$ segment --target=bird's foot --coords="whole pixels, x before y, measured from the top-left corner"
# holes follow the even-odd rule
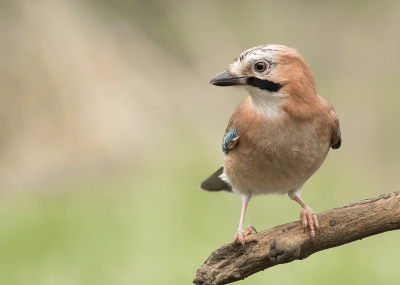
[[[316,216],[313,212],[311,208],[309,206],[305,206],[300,214],[300,217],[303,224],[304,231],[307,229],[305,228],[310,228],[311,241],[315,241],[314,240],[316,234],[316,230],[320,231],[320,227]]]
[[[256,233],[257,233],[256,229],[253,226],[249,225],[248,224],[246,231],[242,229],[243,230],[239,229],[234,237],[233,243],[236,243],[238,240],[244,247],[245,245],[245,237],[249,235],[254,231]]]

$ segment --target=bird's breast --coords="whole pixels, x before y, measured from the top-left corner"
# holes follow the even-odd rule
[[[224,157],[224,166],[225,172],[233,188],[240,193],[262,194],[275,192],[280,193],[285,193],[303,184],[322,164],[329,150],[330,142],[330,134],[328,129],[321,125],[321,122],[296,122],[287,117],[272,121],[264,120],[251,120],[246,124],[236,124],[240,137],[238,144]]]

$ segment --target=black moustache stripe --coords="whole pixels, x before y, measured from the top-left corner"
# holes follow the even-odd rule
[[[273,82],[268,80],[262,80],[258,78],[254,77],[249,77],[251,78],[248,78],[247,84],[252,86],[255,87],[272,92],[277,92],[283,87],[282,84]]]

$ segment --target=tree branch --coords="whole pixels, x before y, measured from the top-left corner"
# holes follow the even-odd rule
[[[311,242],[309,231],[304,232],[301,222],[297,221],[283,225],[246,237],[246,245],[244,249],[241,244],[228,243],[215,250],[197,272],[196,277],[192,282],[198,285],[225,284],[243,279],[257,272],[276,265],[306,258],[316,252],[348,243],[370,236],[400,228],[400,191],[389,194],[385,194],[376,198],[368,199],[342,207],[323,212],[317,215],[321,228],[313,242]]]

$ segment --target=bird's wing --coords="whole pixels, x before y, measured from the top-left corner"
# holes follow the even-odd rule
[[[332,130],[331,145],[332,149],[337,149],[341,146],[342,140],[342,135],[339,122],[338,117],[332,105],[327,101],[321,97],[320,98],[324,105],[332,121],[331,122]]]
[[[222,145],[222,149],[225,154],[228,154],[230,150],[234,149],[233,148],[237,143],[239,139],[239,133],[237,130],[230,128],[224,135]]]
[[[199,188],[202,190],[211,191],[225,191],[232,192],[232,187],[220,177],[223,175],[223,167],[221,167],[214,173],[200,184]]]
[[[249,95],[236,109],[232,115],[229,121],[224,135],[222,144],[222,148],[225,154],[226,154],[235,147],[239,141],[240,136],[242,131],[247,128],[243,124],[246,120],[245,114],[249,113],[246,108],[250,108],[251,97]]]

